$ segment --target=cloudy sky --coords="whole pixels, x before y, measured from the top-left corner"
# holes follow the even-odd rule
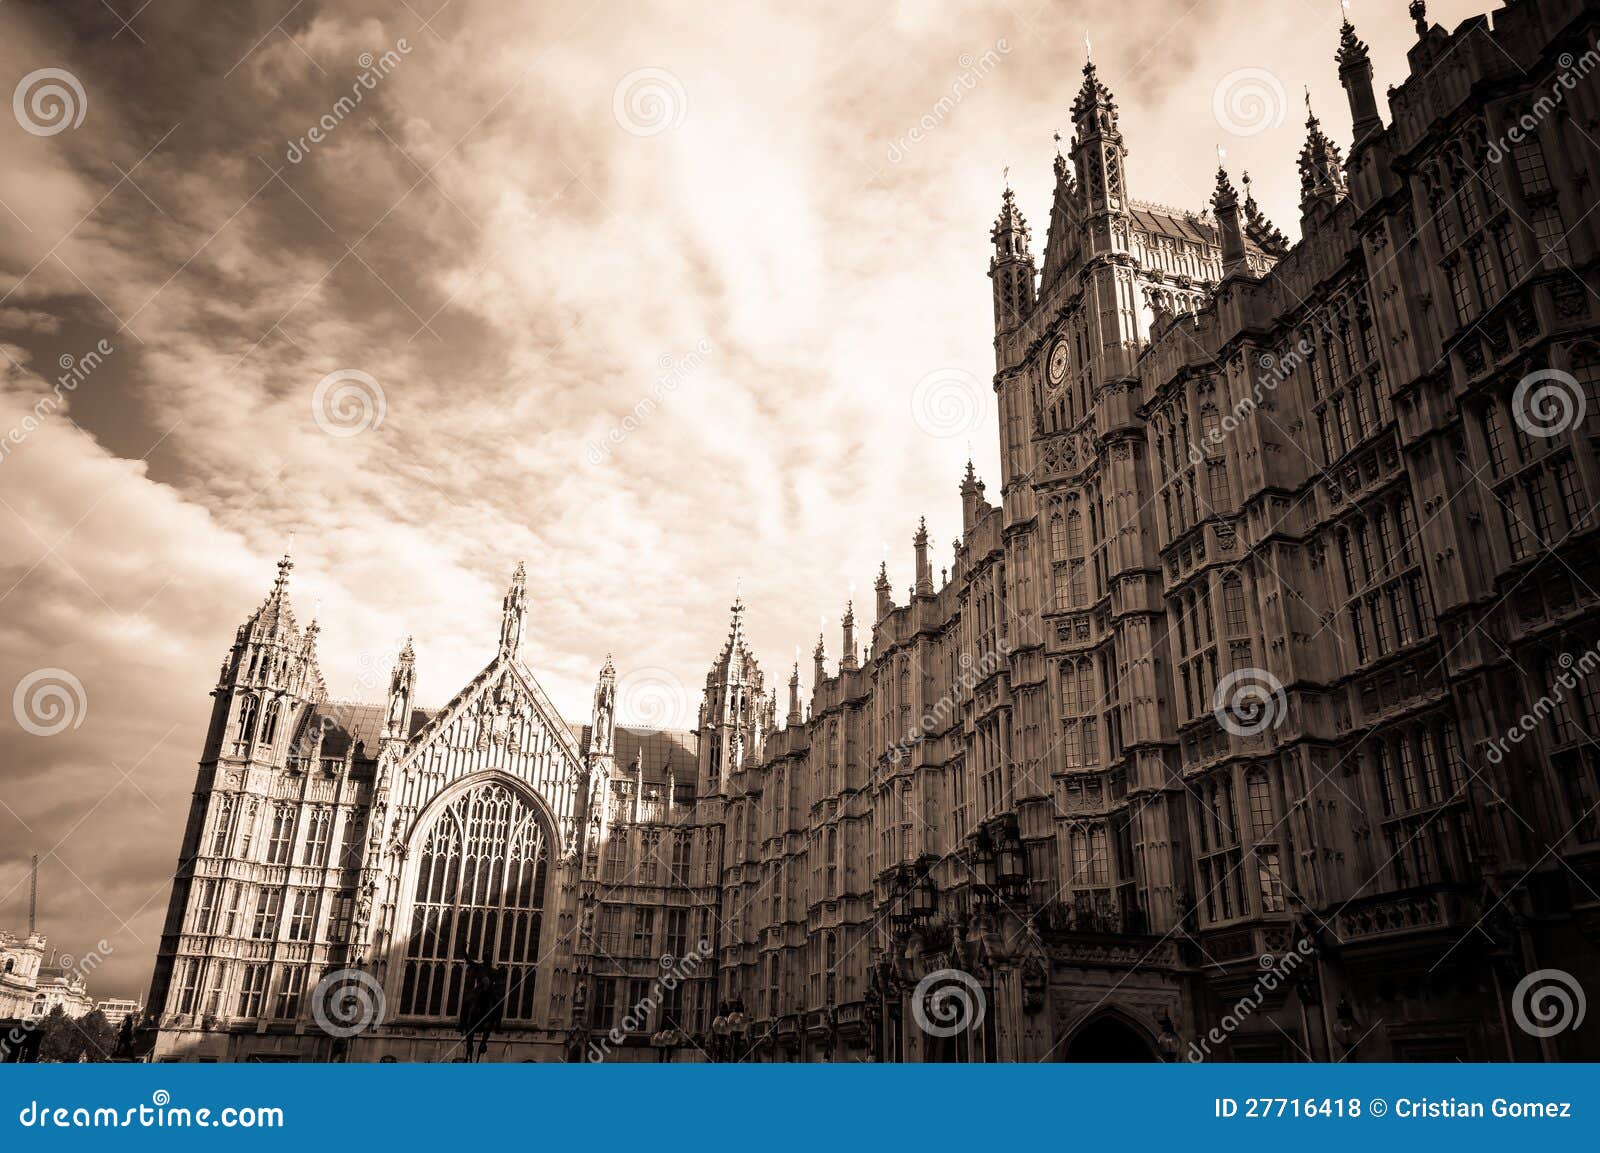
[[[622,709],[686,724],[740,582],[757,648],[778,680],[825,619],[832,651],[846,599],[866,602],[881,558],[903,600],[917,516],[926,514],[941,565],[960,526],[956,484],[969,451],[998,500],[987,241],[1006,167],[1042,250],[1056,130],[1069,135],[1086,42],[1120,103],[1136,197],[1202,208],[1221,144],[1283,230],[1296,235],[1302,86],[1339,140],[1350,122],[1332,61],[1340,12],[1335,0],[1140,0],[675,5],[495,0],[15,0],[0,7],[0,149],[0,707],[0,859],[0,928],[26,927],[28,855],[41,855],[41,929],[74,955],[108,942],[96,995],[142,995],[151,967],[217,667],[239,622],[258,604],[292,535],[296,609],[323,622],[322,663],[334,696],[377,698],[395,647],[414,633],[422,701],[442,703],[493,654],[500,594],[518,559],[527,561],[532,605],[527,658],[560,707],[579,720],[608,649],[625,675]],[[1380,91],[1400,78],[1413,33],[1401,0],[1356,0],[1351,14],[1373,49]],[[1452,25],[1479,5],[1433,0],[1431,18]]]

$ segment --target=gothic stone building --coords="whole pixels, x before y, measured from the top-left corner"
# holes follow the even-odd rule
[[[504,975],[505,1022],[489,1053],[499,1059],[971,1060],[1600,1058],[1599,1025],[1541,1036],[1525,1027],[1534,974],[1600,972],[1600,592],[1594,509],[1600,498],[1600,219],[1593,212],[1600,126],[1600,10],[1582,0],[1516,0],[1450,31],[1416,17],[1409,75],[1379,113],[1366,46],[1347,22],[1335,56],[1355,126],[1347,158],[1311,115],[1301,156],[1301,241],[1291,244],[1220,171],[1210,213],[1174,211],[1133,199],[1114,96],[1086,65],[1068,155],[1059,156],[1041,268],[1010,190],[991,234],[1001,502],[969,471],[961,485],[963,536],[937,585],[925,530],[916,533],[914,584],[899,604],[883,571],[870,623],[847,613],[837,662],[818,641],[808,700],[793,670],[784,715],[745,638],[742,604],[708,676],[695,733],[643,733],[615,727],[615,670],[602,670],[590,725],[563,723],[518,655],[527,618],[521,572],[506,599],[498,656],[450,704],[431,712],[412,702],[413,654],[401,653],[384,706],[329,703],[316,666],[315,629],[295,626],[282,574],[225,661],[152,992],[159,1057],[451,1059],[466,964],[491,958]],[[383,1012],[330,1032],[316,987],[329,972],[363,982]]]

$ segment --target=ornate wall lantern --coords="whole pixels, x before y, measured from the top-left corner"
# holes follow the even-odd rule
[[[925,926],[931,921],[937,911],[938,901],[938,890],[930,874],[923,870],[920,877],[911,888],[911,906],[914,923]]]
[[[1015,818],[1008,818],[996,838],[995,868],[997,884],[1004,890],[1013,895],[1019,896],[1026,893],[1028,882],[1026,851]]]

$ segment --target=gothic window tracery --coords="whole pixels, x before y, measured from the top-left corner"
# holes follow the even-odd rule
[[[454,1019],[460,1013],[463,986],[470,963],[492,964],[499,969],[505,992],[504,1017],[525,1020],[532,1016],[539,940],[549,861],[548,839],[533,804],[503,783],[489,781],[461,794],[439,813],[421,844],[405,957],[400,1015]]]

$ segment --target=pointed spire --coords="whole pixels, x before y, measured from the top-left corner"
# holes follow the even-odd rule
[[[1223,272],[1225,277],[1246,269],[1244,236],[1241,225],[1238,198],[1226,169],[1219,165],[1212,202],[1213,209],[1218,222]]]
[[[1003,191],[1001,209],[991,230],[991,237],[995,250],[994,263],[1010,260],[1032,260],[1029,249],[1031,231],[1017,204],[1013,190],[1007,184]]]
[[[843,646],[840,662],[840,671],[857,668],[855,633],[855,620],[853,612],[853,600],[847,602],[847,608],[842,620]]]
[[[1373,86],[1373,69],[1366,44],[1359,37],[1347,14],[1342,24],[1340,46],[1336,54],[1341,82],[1346,91],[1351,113],[1353,141],[1351,156],[1353,163],[1365,145],[1382,132],[1383,125]]]
[[[914,596],[931,596],[934,592],[932,573],[928,552],[928,533],[925,517],[919,519],[919,527],[914,539],[916,582],[914,586]]]
[[[799,663],[796,659],[789,683],[789,703],[786,724],[791,727],[800,724],[802,720],[800,693],[800,684]]]
[[[643,819],[644,782],[644,770],[642,744],[640,744],[637,749],[635,760],[633,764],[635,780],[633,803],[633,820],[637,822]]]
[[[976,525],[981,507],[983,486],[977,477],[973,463],[969,455],[966,465],[965,472],[959,491],[962,499],[963,517],[963,534],[970,535]]]
[[[589,752],[596,756],[611,756],[614,752],[614,732],[616,697],[616,673],[612,655],[608,652],[598,677],[593,702],[590,731]]]
[[[379,738],[385,741],[395,740],[404,741],[408,738],[415,682],[415,656],[412,639],[409,635],[399,654],[391,673],[387,707],[383,726]]]
[[[298,631],[289,600],[288,591],[289,576],[294,566],[291,554],[287,551],[277,563],[275,577],[269,592],[256,612],[240,627],[238,640],[243,641],[249,639],[259,643],[278,639]]]
[[[1090,213],[1119,212],[1125,209],[1123,172],[1126,151],[1119,128],[1117,105],[1108,88],[1100,81],[1093,62],[1089,60],[1083,68],[1084,82],[1071,108],[1074,125],[1074,137],[1071,153],[1077,174],[1082,206]]]
[[[1344,68],[1356,63],[1365,63],[1369,61],[1368,47],[1359,37],[1347,14],[1342,24],[1341,30],[1340,47],[1336,55],[1337,62]]]
[[[827,678],[825,662],[826,654],[824,635],[820,630],[818,638],[813,654],[814,662],[814,686],[820,686]]]
[[[1288,239],[1265,215],[1253,197],[1250,174],[1246,171],[1241,175],[1245,196],[1244,204],[1245,236],[1273,258],[1281,259],[1287,255],[1290,248]]]
[[[1071,110],[1075,122],[1080,122],[1089,114],[1099,112],[1108,113],[1111,120],[1100,122],[1096,127],[1109,132],[1116,129],[1116,107],[1115,100],[1110,91],[1100,79],[1092,59],[1086,59],[1082,72],[1084,79]]]
[[[514,658],[518,652],[524,631],[527,605],[525,564],[519,561],[506,596],[503,600],[499,649],[500,655]]]
[[[1306,95],[1308,115],[1306,123],[1307,140],[1299,156],[1302,191],[1301,202],[1303,217],[1319,205],[1333,205],[1346,193],[1343,160],[1337,147],[1323,131],[1319,121],[1311,107],[1309,90]]]
[[[1214,209],[1227,208],[1235,208],[1238,204],[1237,195],[1231,183],[1231,179],[1225,167],[1219,164],[1216,176],[1216,184],[1211,203]]]
[[[989,267],[992,289],[994,320],[997,333],[1016,327],[1033,310],[1035,291],[1035,271],[1030,249],[1030,230],[1016,203],[1014,194],[1007,183],[1003,193],[1001,210],[991,230],[993,249]]]
[[[886,561],[881,561],[880,570],[875,583],[876,603],[876,620],[880,621],[890,613],[894,608],[891,585],[887,573]]]

